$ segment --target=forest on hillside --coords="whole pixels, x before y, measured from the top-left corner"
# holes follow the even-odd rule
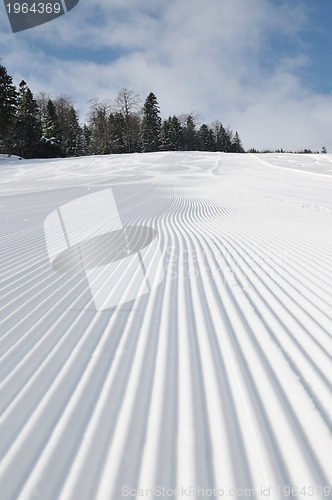
[[[88,122],[82,125],[71,97],[64,95],[53,98],[44,91],[35,96],[23,79],[17,87],[4,66],[0,64],[0,153],[13,154],[26,158],[49,158],[122,153],[168,151],[214,151],[242,153],[244,150],[238,132],[233,133],[229,128],[223,126],[222,121],[217,121],[210,125],[204,124],[199,125],[193,113],[162,119],[157,98],[151,91],[142,106],[140,96],[125,88],[120,90],[114,100],[102,101],[95,99],[89,100],[90,108]]]

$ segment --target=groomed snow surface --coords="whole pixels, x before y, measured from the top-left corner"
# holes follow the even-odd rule
[[[305,499],[332,498],[332,340],[331,301],[332,277],[332,155],[310,155],[272,154],[258,155],[188,152],[121,155],[49,160],[0,159],[1,246],[0,349],[1,394],[0,399],[0,500],[120,500],[124,498],[294,498]],[[77,198],[111,188],[124,225],[152,227],[158,236],[165,278],[149,292],[109,309],[96,310],[84,271],[70,274],[52,270],[44,233],[44,220],[53,211]]]

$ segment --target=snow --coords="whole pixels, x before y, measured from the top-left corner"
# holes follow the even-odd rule
[[[298,498],[332,498],[328,488],[332,481],[332,354],[331,265],[332,221],[332,154],[236,154],[189,152],[167,152],[48,160],[23,160],[0,156],[1,252],[0,341],[0,482],[1,500],[116,500],[130,498],[286,498],[289,487],[298,488]],[[153,227],[157,232],[166,278],[150,292],[112,308],[97,312],[85,274],[62,274],[51,269],[44,232],[44,221],[48,215],[70,201],[111,188],[124,225]]]
[[[0,165],[4,165],[2,164],[6,161],[13,161],[22,160],[22,158],[18,156],[14,155],[0,154]]]

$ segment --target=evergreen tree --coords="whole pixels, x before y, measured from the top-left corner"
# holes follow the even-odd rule
[[[55,106],[52,100],[49,100],[47,106],[42,127],[43,136],[48,139],[59,145],[61,141],[61,131]]]
[[[160,137],[160,149],[166,151],[178,151],[183,150],[183,134],[181,124],[179,119],[175,115],[163,121],[161,128]]]
[[[63,95],[55,99],[54,103],[60,131],[60,146],[61,150],[65,156],[78,156],[80,153],[82,138],[82,130],[79,124],[77,113],[73,105],[71,98],[65,95]]]
[[[160,111],[156,96],[151,92],[148,96],[145,102],[143,109],[143,115],[141,129],[141,146],[143,152],[151,152],[159,150],[160,142],[161,121],[160,114],[159,116]]]
[[[205,124],[204,124],[200,127],[199,132],[200,150],[205,151],[211,151],[211,152],[216,150],[216,143],[214,135],[212,129],[211,129]]]
[[[130,116],[130,152],[141,152],[141,118],[140,114],[137,113]]]
[[[212,130],[213,130],[216,147],[216,151],[223,152],[225,151],[224,139],[225,135],[225,130],[221,122],[217,121],[212,124]]]
[[[222,133],[222,137],[223,151],[226,152],[231,152],[232,150],[233,135],[232,131],[227,128],[223,128]]]
[[[128,144],[128,132],[126,120],[122,113],[116,112],[115,114],[111,114],[109,118],[110,135],[111,147],[111,153],[118,154],[122,153],[127,152]]]
[[[61,140],[61,131],[57,115],[55,106],[52,100],[50,99],[47,104],[46,110],[43,121],[42,126],[42,137],[39,142],[39,148],[38,155],[42,157],[50,158],[55,157],[59,157],[63,156],[60,146]]]
[[[171,119],[170,126],[170,132],[171,144],[172,150],[177,151],[182,151],[184,147],[183,130],[180,121],[178,117],[174,115]]]
[[[15,144],[15,152],[25,158],[34,158],[37,154],[38,143],[41,137],[41,124],[38,118],[38,107],[36,102],[33,97],[31,90],[27,86],[26,82],[22,80],[19,86],[18,104],[15,125],[15,136],[14,140]]]
[[[11,154],[13,146],[13,133],[17,104],[17,93],[16,88],[13,84],[13,79],[7,72],[6,68],[0,64],[0,151]]]
[[[67,138],[65,144],[64,143],[65,149],[65,155],[70,157],[82,155],[83,141],[83,132],[79,124],[77,113],[75,109],[72,106],[69,110],[68,115],[67,128],[68,126]]]
[[[185,121],[183,127],[183,132],[184,150],[187,151],[191,151],[198,150],[199,148],[199,139],[198,134],[196,128],[196,123],[194,118],[192,115],[188,115],[185,119]]]
[[[89,155],[90,153],[91,132],[91,131],[88,125],[84,124],[82,130],[82,134],[81,153],[83,155]]]
[[[163,151],[169,151],[171,150],[170,139],[170,123],[171,117],[167,118],[169,119],[163,120],[163,121],[161,125],[160,136],[160,150]]]
[[[236,131],[233,139],[231,145],[231,151],[237,153],[244,153],[244,151],[241,140],[237,131]]]

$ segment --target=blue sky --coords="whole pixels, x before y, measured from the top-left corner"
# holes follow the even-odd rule
[[[23,77],[34,93],[44,90],[54,96],[65,94],[72,96],[82,121],[86,120],[90,98],[113,99],[121,88],[125,87],[138,93],[143,101],[151,90],[157,95],[163,116],[193,112],[200,123],[221,120],[223,124],[239,131],[245,147],[299,149],[306,147],[319,150],[323,144],[332,152],[332,27],[332,0],[154,0],[80,0],[78,6],[65,15],[47,24],[16,34],[11,33],[4,5],[0,5],[0,57],[17,84]]]

